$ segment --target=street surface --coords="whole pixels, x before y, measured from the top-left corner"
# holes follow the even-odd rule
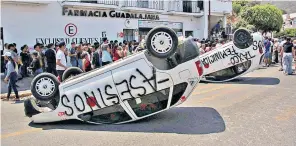
[[[278,71],[278,67],[270,67],[257,70],[241,78],[240,81],[235,81],[221,84],[201,83],[190,98],[180,106],[146,119],[132,123],[120,125],[98,125],[80,124],[76,122],[72,122],[53,124],[34,124],[30,123],[30,119],[24,116],[23,104],[15,104],[11,102],[1,102],[2,117],[1,142],[3,146],[55,146],[62,145],[66,146],[95,145],[108,146],[135,145],[139,146],[166,145],[174,146],[179,145],[185,146],[208,145],[218,146],[223,145],[227,146],[250,145],[254,146],[272,145],[276,146],[283,145],[291,146],[296,145],[296,75],[288,76],[283,75],[283,73]]]

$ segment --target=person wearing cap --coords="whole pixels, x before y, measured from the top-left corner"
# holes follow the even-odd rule
[[[61,78],[64,72],[67,68],[66,55],[65,57],[66,46],[65,42],[60,42],[59,45],[59,50],[57,51],[56,58],[56,68],[58,76]]]
[[[4,59],[8,61],[6,65],[6,70],[7,68],[6,75],[4,81],[6,83],[8,83],[8,89],[7,98],[3,100],[7,100],[8,101],[10,97],[11,91],[13,89],[16,96],[16,101],[19,101],[19,97],[17,88],[16,84],[17,80],[17,73],[15,69],[17,68],[17,66],[12,57],[12,56],[11,52],[7,52],[3,55],[4,57]]]
[[[74,41],[73,43],[72,41],[70,51],[69,52],[70,62],[72,66],[73,67],[77,67],[78,65],[77,58],[77,54],[75,49],[76,45]]]

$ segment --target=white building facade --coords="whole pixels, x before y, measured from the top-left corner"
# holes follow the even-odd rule
[[[208,37],[208,27],[213,27],[220,19],[224,20],[226,26],[226,15],[232,12],[231,1],[216,0],[214,1],[207,1],[157,0],[108,0],[86,1],[27,1],[1,1],[1,27],[3,30],[3,39],[4,43],[15,43],[19,46],[26,44],[31,46],[38,42],[44,44],[55,43],[61,41],[66,41],[66,43],[77,42],[75,43],[85,42],[89,43],[100,42],[102,37],[106,36],[109,40],[128,41],[143,39],[150,29],[156,26],[160,26],[164,25],[173,28],[179,36],[192,36],[200,39]],[[210,21],[210,26],[209,23],[209,13],[211,14]],[[209,3],[211,4],[210,8],[209,12]]]

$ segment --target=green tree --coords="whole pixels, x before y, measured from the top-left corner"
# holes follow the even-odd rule
[[[284,37],[282,36],[291,37],[295,37],[296,35],[296,28],[288,28],[283,31],[279,32],[275,34],[275,37]]]
[[[282,15],[282,11],[275,6],[268,4],[264,5],[254,5],[256,6],[246,8],[242,13],[241,11],[241,17],[248,23],[255,26],[258,30],[262,30],[263,32],[264,33],[273,31],[277,31],[278,32],[282,28],[283,20]]]

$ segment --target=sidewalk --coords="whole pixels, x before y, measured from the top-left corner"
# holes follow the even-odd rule
[[[17,87],[17,88],[19,92],[20,97],[24,97],[32,95],[31,94],[30,88],[32,79],[34,78],[32,77],[26,77],[21,80],[17,81],[17,83],[16,84],[20,87]],[[8,84],[7,84],[3,81],[4,79],[4,75],[5,74],[1,73],[1,99],[7,97],[8,88]],[[13,91],[12,90],[11,98],[14,98],[15,96]]]

